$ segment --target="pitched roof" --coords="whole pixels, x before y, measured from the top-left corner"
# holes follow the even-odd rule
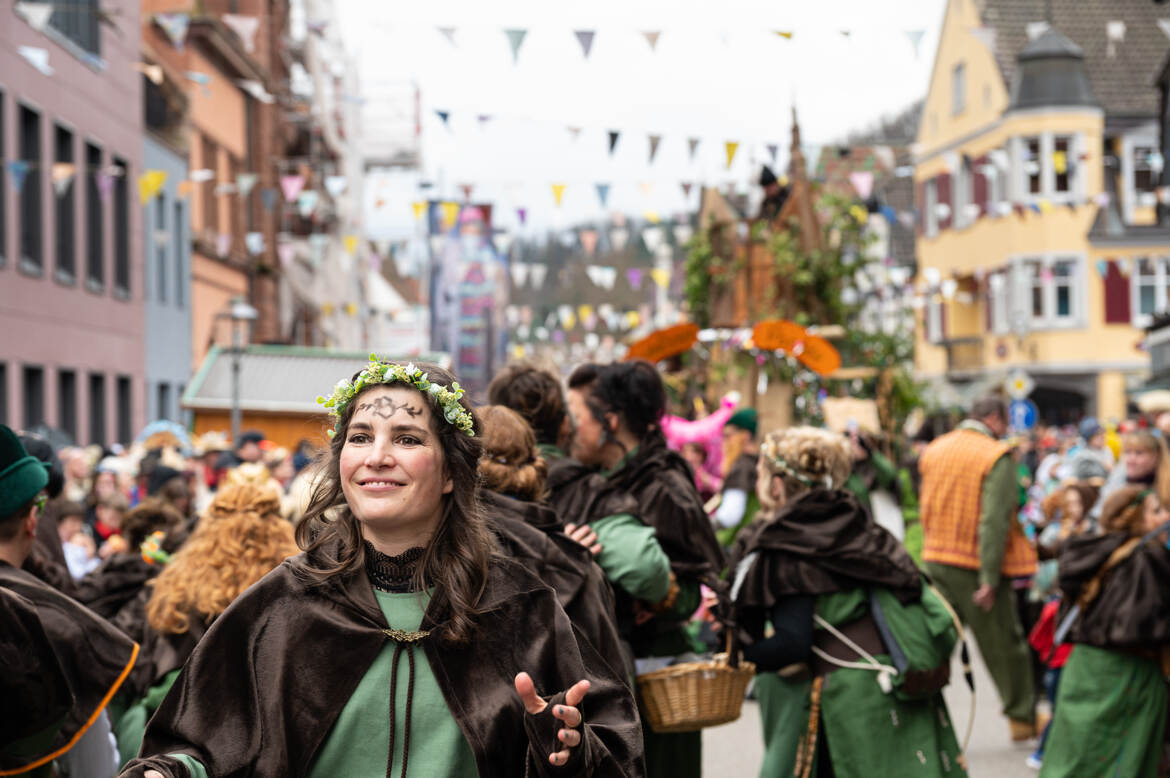
[[[1164,7],[1148,0],[977,0],[981,7],[981,16],[985,25],[995,30],[995,56],[1009,91],[1017,66],[1017,56],[1029,42],[1027,33],[1028,25],[1048,20],[1047,8],[1051,5],[1052,25],[1082,49],[1092,89],[1107,114],[1134,114],[1156,116],[1159,110],[1158,93],[1153,84],[1170,43],[1158,24],[1159,18],[1168,15]],[[1106,24],[1115,21],[1125,22],[1124,40],[1114,43],[1111,56]]]

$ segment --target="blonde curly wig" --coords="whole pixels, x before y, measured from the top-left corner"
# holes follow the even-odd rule
[[[841,487],[849,476],[852,468],[852,450],[845,438],[839,434],[823,429],[804,426],[774,431],[768,435],[761,447],[761,462],[772,474],[781,476],[788,482],[795,482],[801,489],[818,488],[835,489]]]

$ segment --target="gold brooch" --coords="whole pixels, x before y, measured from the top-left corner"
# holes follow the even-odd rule
[[[413,630],[385,629],[381,632],[396,643],[417,643],[430,635],[430,630],[417,631]]]

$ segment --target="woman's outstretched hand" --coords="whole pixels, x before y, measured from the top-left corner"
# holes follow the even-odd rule
[[[564,704],[555,704],[550,714],[564,723],[564,727],[556,732],[557,740],[564,745],[563,749],[549,755],[548,759],[550,764],[558,766],[567,764],[571,756],[571,750],[581,744],[581,734],[579,729],[583,717],[578,707],[590,689],[589,680],[580,680],[565,692]],[[514,680],[516,690],[528,714],[535,716],[544,712],[548,705],[546,701],[536,694],[534,684],[530,676],[525,672],[519,672]]]
[[[572,523],[567,523],[564,528],[564,534],[574,541],[588,549],[594,557],[598,556],[602,550],[602,546],[598,541],[598,536],[589,525],[576,525]]]

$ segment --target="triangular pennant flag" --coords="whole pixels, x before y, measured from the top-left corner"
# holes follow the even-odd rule
[[[568,126],[567,129],[570,135],[572,140],[575,141],[579,138],[582,128],[578,126]]]
[[[449,128],[449,123],[450,112],[443,110],[435,110],[435,114],[440,118],[444,125],[444,126]]]
[[[510,268],[511,276],[514,288],[520,288],[524,286],[528,277],[530,266],[522,262],[512,262]]]
[[[644,212],[643,217],[645,220],[653,224],[656,224],[660,222],[660,218],[659,214],[655,211],[651,211]]]
[[[480,114],[476,116],[476,118],[478,123],[482,129],[493,117],[489,114]]]
[[[207,86],[210,82],[210,75],[208,74],[196,71],[185,71],[185,75],[189,80],[202,86]]]
[[[590,30],[575,31],[575,35],[582,49],[585,60],[589,57],[595,34],[595,32]]]
[[[216,252],[218,257],[225,257],[230,253],[232,240],[232,235],[224,233],[218,233],[216,239]]]
[[[509,29],[505,31],[511,48],[514,64],[518,63],[518,54],[527,33],[527,29]]]
[[[262,253],[265,248],[265,240],[263,232],[250,232],[245,235],[245,246],[249,253],[254,256]]]
[[[143,62],[138,62],[133,65],[135,70],[142,73],[155,85],[161,85],[164,80],[164,71],[160,65],[153,65]]]
[[[463,194],[465,201],[470,201],[471,199],[474,188],[474,184],[460,184],[459,187],[460,190]]]
[[[547,272],[547,266],[543,264],[533,264],[530,268],[530,277],[534,288],[538,289],[542,288]]]
[[[670,269],[664,268],[655,268],[651,270],[651,277],[656,284],[661,288],[664,289],[669,286],[672,274]]]
[[[237,186],[233,183],[221,183],[216,186],[213,191],[215,195],[219,196],[236,193],[238,190]]]
[[[246,198],[250,193],[258,180],[258,175],[254,173],[239,173],[236,178],[236,185],[240,195]]]
[[[448,230],[455,226],[457,222],[460,208],[460,203],[453,201],[445,201],[440,204],[442,219],[442,230]]]
[[[275,96],[268,91],[263,84],[256,80],[244,79],[240,79],[235,82],[246,92],[260,102],[267,104],[271,104],[275,102]]]
[[[254,51],[255,35],[258,29],[260,20],[257,16],[234,14],[223,14],[220,18],[240,39],[244,46],[246,52],[250,53]]]
[[[987,48],[992,54],[996,54],[996,47],[997,35],[996,28],[985,26],[973,27],[968,31]]]
[[[414,201],[411,205],[414,218],[417,220],[421,219],[425,215],[427,204],[425,201]]]
[[[628,230],[622,227],[615,227],[610,232],[610,242],[613,249],[620,252],[628,245],[629,234]]]
[[[1170,38],[1170,19],[1158,19],[1157,23],[1159,27],[1168,38]]]
[[[725,141],[726,165],[726,169],[730,169],[734,158],[738,149],[739,143],[734,141]]]
[[[766,144],[766,148],[769,154],[770,159],[773,165],[777,163],[778,144]]]
[[[693,182],[681,182],[680,186],[681,186],[684,196],[684,198],[689,198],[693,186]]]
[[[57,162],[52,165],[51,170],[51,181],[55,192],[58,197],[63,196],[68,189],[72,181],[75,174],[76,167],[73,163],[65,162]]]
[[[514,240],[513,236],[509,233],[503,232],[499,232],[493,238],[493,244],[498,255],[503,256],[508,256]]]
[[[793,31],[785,31],[775,30],[774,33],[776,35],[787,40],[791,40],[793,36]]]
[[[610,184],[606,183],[598,183],[595,185],[598,198],[600,203],[603,208],[607,206],[608,197],[610,190]]]
[[[167,173],[162,170],[147,170],[138,179],[139,190],[141,203],[145,205],[159,193],[167,178]]]
[[[655,51],[660,35],[660,31],[643,31],[642,34],[648,43],[652,51]]]
[[[664,237],[660,227],[655,226],[645,228],[642,232],[642,238],[646,247],[652,254],[656,252],[658,248],[662,245]]]
[[[639,189],[644,197],[649,197],[653,190],[654,185],[653,182],[639,182]]]
[[[594,255],[598,241],[598,234],[596,230],[592,229],[582,229],[579,234],[580,241],[585,254],[590,257]]]
[[[451,46],[456,46],[454,35],[455,37],[456,28],[452,27],[439,27],[438,29],[446,38]]]
[[[526,225],[527,213],[527,209],[519,206],[516,210],[518,220],[521,226]]]
[[[22,16],[35,31],[42,32],[48,24],[53,12],[53,4],[48,2],[17,2],[14,9]]]
[[[627,281],[630,287],[635,291],[640,290],[643,276],[643,271],[639,268],[629,268],[626,272]]]
[[[680,224],[673,227],[673,232],[676,243],[680,245],[686,244],[690,240],[693,235],[693,228],[688,224]]]
[[[608,132],[608,146],[610,155],[613,154],[621,132],[612,130]]]
[[[662,136],[660,135],[649,135],[649,163],[653,164]]]
[[[49,51],[43,48],[27,46],[18,46],[18,53],[32,66],[42,74],[48,76],[53,75],[55,71],[49,64]]]
[[[280,186],[286,202],[291,202],[296,201],[306,183],[304,177],[298,174],[280,176]]]
[[[298,212],[302,218],[310,218],[316,209],[319,201],[319,193],[315,190],[308,190],[300,193],[296,199]]]
[[[343,246],[345,251],[348,255],[352,256],[356,253],[358,245],[358,236],[351,234],[343,236]]]
[[[611,266],[607,266],[603,268],[605,272],[603,280],[603,284],[607,290],[612,290],[616,281],[617,273],[617,269]]]
[[[562,182],[561,184],[552,184],[551,187],[556,206],[561,206],[566,187]]]
[[[694,160],[696,150],[700,142],[700,138],[690,138],[687,140],[688,148],[688,152],[690,160]]]
[[[440,256],[443,252],[445,244],[445,238],[442,234],[430,235],[429,243],[432,256]]]
[[[324,183],[325,188],[332,198],[336,198],[346,191],[348,183],[346,176],[340,175],[326,176]]]
[[[262,204],[266,212],[270,212],[275,209],[279,195],[278,191],[272,187],[266,187],[261,189],[260,194]]]
[[[174,47],[181,50],[184,45],[187,36],[190,18],[188,13],[158,13],[153,16],[155,22],[164,30]]]
[[[277,244],[277,254],[282,267],[287,267],[291,265],[295,258],[296,249],[295,244],[290,241]]]
[[[849,181],[861,200],[868,200],[873,188],[874,178],[874,174],[870,171],[854,171],[849,174]]]
[[[919,29],[917,30],[906,30],[905,35],[910,42],[914,51],[915,58],[919,57],[919,49],[921,41],[925,33],[924,30]]]
[[[7,163],[7,170],[12,181],[13,187],[17,193],[20,193],[30,168],[30,163],[25,160],[12,160]]]
[[[188,178],[195,183],[203,183],[212,180],[215,176],[215,172],[211,169],[205,168],[194,170],[189,172]]]

